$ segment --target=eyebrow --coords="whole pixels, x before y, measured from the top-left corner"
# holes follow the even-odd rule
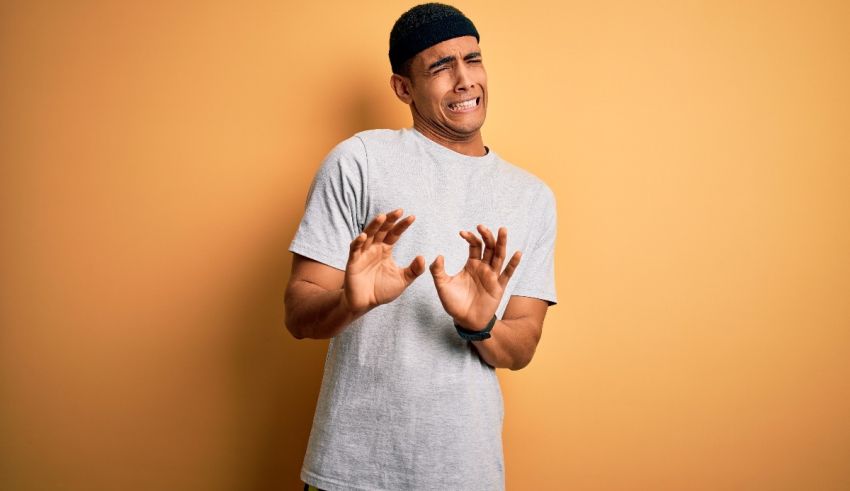
[[[450,63],[454,61],[454,56],[446,56],[436,61],[428,66],[428,70],[432,70],[440,66]],[[464,60],[467,61],[471,59],[481,57],[481,52],[473,52],[464,56]]]

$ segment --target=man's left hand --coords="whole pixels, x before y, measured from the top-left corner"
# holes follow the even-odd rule
[[[469,243],[469,257],[463,269],[452,277],[445,273],[443,255],[438,256],[430,267],[439,298],[446,312],[454,318],[455,323],[470,330],[481,330],[485,328],[497,310],[507,284],[520,262],[522,252],[516,251],[502,272],[502,267],[506,256],[507,228],[499,227],[497,239],[486,226],[477,225],[481,238],[469,231],[461,231],[459,235]]]

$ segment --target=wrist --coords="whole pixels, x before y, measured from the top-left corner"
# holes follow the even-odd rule
[[[454,325],[459,335],[464,339],[471,341],[481,341],[491,337],[490,331],[493,329],[497,320],[495,313],[487,323],[487,324],[479,329],[470,329],[455,322]]]
[[[485,329],[491,321],[492,317],[481,319],[471,320],[473,319],[468,319],[452,318],[455,325],[469,331],[481,331]]]
[[[340,306],[345,313],[353,319],[355,319],[363,315],[369,311],[372,307],[358,308],[354,307],[350,302],[346,293],[344,287],[341,291]]]

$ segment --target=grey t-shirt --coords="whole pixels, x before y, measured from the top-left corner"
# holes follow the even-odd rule
[[[427,270],[400,297],[367,313],[330,340],[319,398],[301,476],[303,481],[326,490],[504,490],[502,441],[503,401],[495,370],[481,359],[472,344],[459,337],[449,316],[442,307],[430,274]],[[444,255],[446,272],[452,276],[462,268],[468,256],[468,243],[457,234],[462,230],[474,231],[479,222],[495,232],[502,225],[508,230],[507,258],[516,250],[523,251],[522,261],[508,284],[497,314],[500,319],[511,296],[533,297],[555,304],[554,255],[556,212],[554,195],[543,181],[503,160],[491,150],[483,157],[468,157],[435,143],[413,129],[363,131],[337,145],[324,160],[309,191],[305,213],[289,250],[344,271],[350,243],[376,215],[403,207],[405,216],[413,214],[417,219],[394,246],[394,259],[404,268],[419,254],[430,264],[440,254]]]

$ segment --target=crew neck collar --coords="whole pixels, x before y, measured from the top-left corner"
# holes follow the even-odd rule
[[[495,155],[492,149],[486,146],[485,147],[487,153],[482,156],[470,156],[456,151],[442,145],[432,140],[414,128],[410,127],[403,130],[408,131],[427,146],[432,149],[447,156],[447,157],[472,163],[486,163],[492,161]]]

